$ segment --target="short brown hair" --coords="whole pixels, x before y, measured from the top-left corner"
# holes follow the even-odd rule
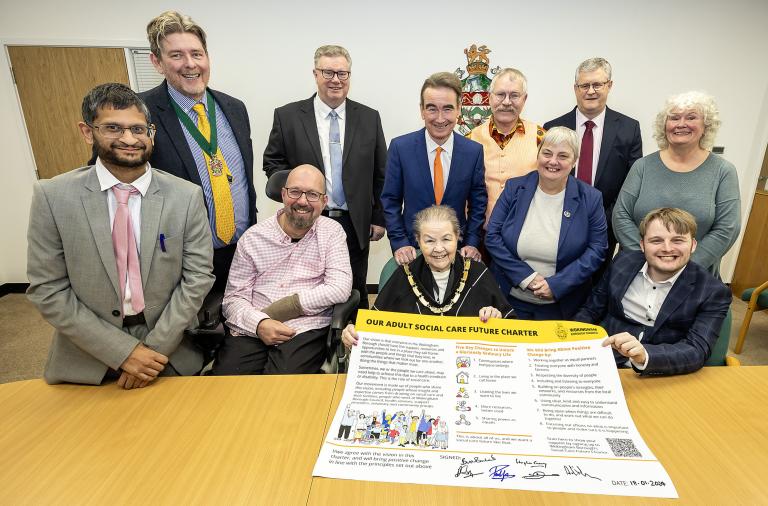
[[[640,238],[644,237],[648,226],[652,221],[659,220],[664,225],[666,229],[682,235],[690,234],[692,238],[696,238],[697,226],[694,216],[682,209],[676,208],[657,208],[648,213],[639,224],[639,228]]]
[[[453,90],[456,94],[457,100],[457,106],[460,105],[460,101],[462,93],[461,82],[455,73],[447,72],[438,72],[428,77],[424,82],[421,89],[420,100],[420,105],[424,107],[424,93],[427,88],[447,88]]]
[[[207,54],[206,34],[203,29],[188,16],[175,11],[166,11],[161,14],[150,21],[147,26],[147,35],[151,51],[159,60],[161,56],[160,42],[168,36],[175,33],[191,33],[197,36]]]

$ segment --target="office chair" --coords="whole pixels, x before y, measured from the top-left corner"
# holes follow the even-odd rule
[[[224,291],[216,291],[212,290],[206,297],[198,314],[199,326],[194,329],[189,329],[185,331],[185,335],[199,348],[203,355],[203,364],[204,368],[215,358],[216,354],[224,339],[225,335],[225,331],[222,319],[221,308],[224,295]]]
[[[737,355],[741,353],[751,320],[754,312],[768,309],[768,281],[755,288],[750,288],[744,291],[741,296],[742,300],[747,301],[747,308],[734,351]]]
[[[344,346],[341,340],[341,332],[350,320],[352,315],[357,309],[360,298],[359,292],[353,288],[348,299],[344,302],[334,305],[330,327],[326,342],[326,351],[327,359],[322,371],[332,373],[336,372],[345,373],[348,366],[348,357]],[[281,190],[285,185],[290,169],[274,172],[268,179],[265,189],[266,196],[277,202],[282,202]]]
[[[740,361],[734,357],[727,356],[729,342],[731,333],[732,321],[732,311],[730,306],[722,325],[716,342],[712,349],[709,359],[705,362],[704,366],[740,366]]]

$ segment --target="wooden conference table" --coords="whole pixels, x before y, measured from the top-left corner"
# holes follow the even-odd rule
[[[214,377],[164,378],[144,390],[122,391],[115,386],[89,387],[70,385],[47,386],[40,379],[0,385],[0,504],[109,504],[207,504],[323,504],[407,505],[494,504],[641,504],[669,503],[673,500],[352,481],[314,478],[310,475],[327,427],[343,394],[343,376],[285,376],[281,377]],[[671,476],[680,496],[679,504],[768,504],[767,474],[768,466],[768,366],[752,367],[710,367],[691,375],[663,378],[638,378],[629,370],[620,373],[631,414],[642,436]]]

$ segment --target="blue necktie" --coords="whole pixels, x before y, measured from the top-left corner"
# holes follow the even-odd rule
[[[336,205],[342,206],[346,203],[342,181],[342,148],[340,138],[340,131],[338,121],[338,114],[333,110],[329,113],[330,119],[329,145],[330,153],[331,175],[332,189],[331,196]]]

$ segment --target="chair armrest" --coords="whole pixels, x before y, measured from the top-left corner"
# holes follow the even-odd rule
[[[357,309],[360,298],[360,293],[354,289],[351,292],[350,296],[345,302],[334,305],[331,323],[331,329],[343,329],[347,324],[353,312]]]

